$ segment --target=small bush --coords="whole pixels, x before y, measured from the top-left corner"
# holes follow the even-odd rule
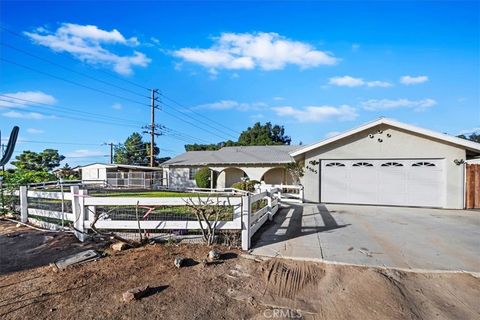
[[[255,191],[255,185],[260,183],[259,181],[255,180],[248,180],[246,181],[241,181],[233,184],[232,187],[233,188],[251,192]]]
[[[202,188],[210,188],[211,182],[211,176],[210,169],[208,168],[200,168],[202,169],[198,170],[194,177],[196,182],[197,187]]]

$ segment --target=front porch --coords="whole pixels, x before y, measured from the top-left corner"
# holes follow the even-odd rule
[[[285,168],[280,166],[272,167],[273,166],[265,167],[249,167],[245,166],[241,167],[209,167],[212,171],[212,181],[216,181],[216,188],[230,188],[232,185],[245,179],[258,181],[270,185],[289,185],[296,184],[292,176]]]

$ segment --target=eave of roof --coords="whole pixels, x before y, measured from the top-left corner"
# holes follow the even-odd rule
[[[387,125],[408,131],[447,142],[456,145],[461,146],[468,150],[480,153],[480,143],[478,143],[449,135],[421,128],[400,122],[392,119],[384,118],[379,119],[368,123],[332,137],[307,146],[303,148],[290,152],[290,156],[295,157],[310,151],[329,144],[352,135],[357,133],[379,125]]]

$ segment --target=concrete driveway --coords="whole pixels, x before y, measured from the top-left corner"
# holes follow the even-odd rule
[[[480,272],[480,212],[476,211],[368,206],[307,204],[299,205],[284,205],[272,222],[268,222],[253,236],[253,254],[294,258],[319,259],[336,262],[415,269],[462,270]]]

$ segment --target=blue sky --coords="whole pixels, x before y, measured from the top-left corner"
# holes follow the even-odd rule
[[[2,1],[0,5],[1,25],[0,96],[0,128],[4,140],[14,124],[22,128],[17,151],[58,148],[70,165],[108,161],[109,148],[101,143],[124,141],[127,136],[149,122],[150,114],[147,88],[158,88],[163,94],[161,108],[157,113],[157,122],[169,128],[158,140],[163,156],[172,156],[182,152],[184,143],[202,143],[233,139],[245,128],[257,121],[282,124],[295,143],[311,143],[383,116],[453,135],[480,129],[480,113],[479,2],[252,2],[48,2]],[[60,65],[55,66],[35,57],[40,57]],[[85,86],[117,96],[112,96],[89,89]],[[24,68],[20,64],[44,73]]]

